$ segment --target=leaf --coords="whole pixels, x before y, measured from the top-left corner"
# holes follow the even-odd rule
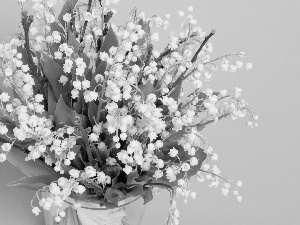
[[[126,184],[129,185],[143,185],[147,183],[151,178],[152,180],[152,176],[150,176],[143,172],[140,174],[139,175],[138,171],[133,171],[135,172],[131,172],[127,177],[127,181]]]
[[[176,87],[170,94],[169,97],[171,97],[176,101],[178,102],[178,100],[180,96],[182,89],[182,83],[183,83],[181,80],[180,82]],[[169,114],[169,110],[167,106],[162,104],[158,106],[158,108],[162,108],[162,112],[160,112],[164,115],[168,115]],[[170,117],[165,119],[167,120],[166,121],[173,119]]]
[[[208,154],[204,153],[204,150],[203,149],[199,148],[195,153],[194,158],[195,156],[198,160],[198,165],[192,166],[191,165],[191,169],[188,172],[188,178],[189,178],[197,174],[198,170],[199,171],[204,160],[206,159],[207,155]]]
[[[178,141],[170,142],[164,141],[163,146],[163,148],[169,149],[168,150],[172,148],[176,148],[177,150],[181,150],[178,148],[182,148],[183,147],[179,145]]]
[[[129,175],[128,173],[127,180],[126,184],[129,185],[134,183],[134,179],[139,177],[138,171],[134,171],[133,173],[132,171]]]
[[[35,139],[27,138],[23,141],[21,141],[17,140],[13,143],[20,147],[24,149],[27,149],[30,145],[34,145],[36,142],[36,140]]]
[[[144,201],[144,205],[151,201],[153,198],[152,190],[151,189],[147,189],[145,190],[144,188],[144,192],[140,195],[143,197]]]
[[[93,70],[91,69],[87,72],[86,77],[86,79],[92,82],[93,74]]]
[[[81,180],[80,183],[84,185],[87,189],[84,193],[77,196],[77,198],[81,198],[83,200],[87,198],[90,198],[89,201],[94,202],[99,200],[95,197],[104,197],[103,194],[103,188],[93,181],[92,182],[88,182],[84,180]]]
[[[95,76],[98,74],[100,74],[104,76],[104,73],[106,70],[107,63],[103,61],[97,66],[97,67],[92,77],[91,81],[91,85],[90,90],[94,90],[97,84],[95,80]],[[98,86],[97,88],[99,93],[101,92],[102,88]]]
[[[121,191],[124,189],[126,189],[128,186],[121,182],[120,182],[116,184],[114,188]]]
[[[114,178],[118,176],[119,176],[121,168],[118,164],[116,166],[112,166],[105,164],[102,168],[102,169],[104,173],[112,178]]]
[[[96,75],[99,74],[103,75],[104,77],[104,73],[106,69],[107,63],[102,61],[98,66],[95,71],[92,77],[91,81],[91,85],[90,90],[94,90],[97,85],[95,78]],[[97,92],[100,93],[102,92],[102,87],[100,86],[98,86],[95,91],[99,91]],[[104,108],[105,106],[105,104],[102,104],[102,106],[100,110]],[[107,96],[103,95],[103,99],[106,99],[106,97]],[[100,122],[101,120],[102,122],[101,118],[103,118],[104,117],[100,117]],[[97,113],[98,111],[98,105],[97,107]],[[96,115],[95,118],[97,117]],[[99,122],[99,121],[95,121],[98,122]],[[88,74],[87,76],[89,76]],[[101,114],[102,116],[102,113]]]
[[[118,40],[116,35],[112,28],[110,27],[108,30],[108,32],[101,47],[100,52],[105,52],[109,54],[109,49],[114,46],[114,47],[118,47]],[[96,62],[96,66],[98,66],[101,62],[100,58],[98,56],[98,58]]]
[[[171,97],[176,101],[178,101],[179,98],[182,90],[182,85],[183,81],[181,80],[176,87],[170,94],[169,97]]]
[[[86,75],[89,71],[90,59],[85,53],[81,53],[81,58],[82,56],[84,63],[85,61],[87,68],[86,66],[85,73]]]
[[[150,22],[144,23],[145,22],[141,19],[138,24],[142,26],[142,28],[145,32],[145,36],[142,38],[138,40],[137,39],[137,44],[140,48],[141,47],[147,42],[147,37],[149,40],[150,34],[151,36],[150,32],[150,28],[149,23]]]
[[[67,207],[65,211],[66,212],[66,216],[62,218],[61,222],[58,224],[64,225],[68,225],[66,224],[73,225],[82,225],[82,224],[79,218],[76,210],[75,210],[71,207]],[[57,224],[57,223],[53,221],[53,224],[49,224],[49,225],[53,225]],[[52,220],[54,220],[53,218]]]
[[[82,127],[85,129],[90,126],[89,120],[88,117],[84,116],[86,115],[81,114],[77,114],[80,118]],[[73,109],[74,113],[77,113],[74,111]]]
[[[143,174],[141,175],[137,178],[134,179],[135,183],[134,181],[133,184],[139,184],[143,185],[149,182],[150,182],[153,177],[146,174]]]
[[[103,151],[101,151],[97,149],[97,150],[92,152],[94,156],[95,155],[96,156],[101,167],[102,166],[103,166],[106,161],[106,160],[109,156],[110,155],[110,151],[109,150]]]
[[[206,100],[208,96],[204,92],[200,92],[197,97],[199,100],[197,104],[200,105]],[[214,95],[218,96],[220,92],[213,92],[213,96]],[[203,104],[202,106],[203,110],[201,111],[205,111],[206,110],[206,106],[205,108]],[[187,96],[188,97],[189,97],[193,95],[195,93],[192,93]]]
[[[48,87],[48,111],[50,115],[54,115],[55,114],[56,104],[57,104],[57,100],[54,93],[53,92],[50,87],[49,85]]]
[[[178,186],[178,181],[170,182],[167,178],[165,174],[164,174],[162,178],[157,179],[152,182],[154,183],[153,186],[154,186],[162,188],[171,188],[175,186]],[[150,184],[151,186],[151,183]]]
[[[106,35],[103,43],[101,47],[100,52],[104,52],[109,53],[110,48],[114,46],[114,47],[118,47],[118,40],[116,35],[112,28],[113,27],[109,27],[107,35]]]
[[[50,27],[52,32],[54,31],[58,31],[60,34],[65,34],[65,31],[63,27],[57,22],[52,22],[54,23],[50,23]],[[65,36],[61,35],[63,40],[64,41],[65,41],[64,37]]]
[[[52,23],[51,22],[50,27],[52,32],[55,31],[59,32],[61,37],[61,41],[58,43],[55,42],[51,43],[50,48],[50,52],[52,56],[54,56],[54,53],[58,51],[61,44],[66,43],[65,35],[65,31],[63,27],[59,24],[56,22]],[[55,59],[53,58],[53,60],[57,63],[62,67],[63,67],[65,60],[63,59]]]
[[[94,102],[90,102],[88,105],[88,116],[89,120],[92,125],[95,125],[95,121],[97,116],[98,107]]]
[[[84,169],[84,165],[80,157],[79,156],[79,155],[81,151],[81,145],[75,145],[69,150],[72,151],[75,153],[76,153],[75,159],[71,161],[76,165],[76,167],[80,170]]]
[[[125,196],[124,193],[118,190],[112,188],[108,188],[106,191],[105,196],[106,200],[110,203],[116,204],[117,205],[119,201],[121,201],[124,196]]]
[[[197,150],[194,156],[195,157],[199,160],[198,163],[198,165],[192,166],[191,167],[189,171],[187,173],[187,177],[190,178],[195,175],[196,175],[199,170],[200,169],[203,162],[206,158],[207,155],[204,153],[203,149],[198,149],[200,150]],[[160,183],[161,184],[167,185],[171,187],[175,187],[178,186],[178,185],[177,181],[171,182],[167,179],[166,174],[164,174],[163,177],[156,180],[154,178],[153,183],[158,184]],[[180,151],[178,155],[181,161],[185,161],[189,160],[192,156],[189,155],[187,151]],[[180,179],[184,177],[186,173],[182,171],[180,173],[176,175],[176,180]],[[169,158],[167,158],[163,160],[167,160]]]
[[[103,205],[101,205],[101,204],[100,202],[100,206],[104,206],[105,208],[110,209],[114,209],[119,206],[115,203],[112,203],[108,201],[104,201]]]
[[[45,175],[51,173],[53,173],[53,168],[47,165],[42,161],[38,159],[34,161],[32,160],[28,161],[24,161],[27,156],[27,154],[16,148],[12,147],[12,149],[8,152],[7,156],[7,160],[13,165],[19,168],[26,175],[30,177],[33,176]]]
[[[151,35],[150,28],[151,30],[150,25],[150,21],[148,21],[148,22],[143,24],[142,28],[146,33],[148,36],[149,38]]]
[[[140,85],[139,88],[143,93],[144,97],[146,98],[149,94],[154,93],[155,93],[155,89],[151,82],[149,81],[144,85]]]
[[[67,106],[62,98],[63,97],[60,97],[56,105],[55,113],[54,117],[56,129],[62,126],[63,126],[63,124],[75,126],[73,125],[78,125],[79,124],[75,124],[74,120],[78,118],[80,119],[80,122],[83,128],[84,128],[88,127],[89,123],[88,118],[85,116],[81,114],[77,114],[76,111],[71,109]]]
[[[174,148],[178,150],[178,157],[179,157],[181,161],[185,161],[189,160],[192,156],[189,155],[187,150],[186,152],[183,147],[180,145],[179,145],[177,141],[175,142],[164,142],[164,144],[163,148],[161,148],[164,154],[164,156],[159,157],[165,161],[169,161],[168,160],[174,161],[174,158],[168,155],[170,149]],[[198,154],[201,152],[203,150],[199,150],[199,152],[197,150],[198,155],[196,154],[195,153],[195,157],[198,157],[202,159],[204,156],[205,155]],[[177,162],[179,161],[175,159],[176,163]]]
[[[164,146],[161,149],[161,154],[156,156],[159,156],[157,157],[165,161],[173,161],[177,163],[180,161],[176,158],[170,156],[169,153],[170,149],[174,148],[178,150],[178,156],[181,160],[181,157],[184,152],[184,151],[183,147],[178,144],[178,142],[164,142]]]
[[[62,126],[60,125],[66,123],[66,122],[70,117],[70,119],[74,119],[77,114],[75,111],[70,109],[65,103],[62,97],[59,97],[59,99],[56,106],[54,119],[55,119],[56,126]]]
[[[22,56],[21,61],[22,61],[24,65],[28,65],[29,63],[28,56],[26,51],[24,47],[22,46],[17,46],[17,52],[22,54]]]
[[[74,8],[78,1],[79,0],[67,0],[69,1],[65,1],[67,2],[63,5],[62,10],[58,16],[58,19],[60,23],[64,26],[65,26],[65,21],[63,20],[63,16],[67,13],[69,13]]]
[[[172,130],[169,132],[169,138],[168,136],[165,140],[165,142],[176,142],[181,139],[184,135],[189,133],[186,129],[185,125],[184,127],[183,125],[183,129],[178,131]]]
[[[16,126],[15,122],[13,121],[8,117],[4,116],[0,114],[0,123],[1,123],[5,125],[6,125],[7,128],[9,133],[13,133],[13,130]]]
[[[55,95],[56,99],[59,99],[62,94],[64,101],[66,102],[70,100],[68,98],[67,100],[66,92],[67,94],[70,88],[70,82],[68,82],[64,85],[58,82],[62,74],[63,75],[64,73],[63,68],[58,64],[51,58],[45,54],[43,52],[44,60],[44,66],[43,70],[45,74],[45,75],[50,83],[53,91]]]
[[[84,100],[83,94],[83,90],[79,90],[79,95],[76,100],[78,100],[73,104],[73,108],[77,113],[81,113],[83,111],[83,107],[85,103]]]
[[[143,185],[134,185],[131,187],[126,189],[126,193],[130,196],[132,197],[136,197],[140,196],[143,192]]]
[[[27,177],[22,178],[15,181],[6,185],[13,187],[18,187],[30,190],[34,190],[37,191],[45,186],[47,186],[51,184],[52,182],[57,180],[61,177],[63,176],[58,173],[54,172],[53,172],[50,174],[37,176]]]
[[[69,36],[68,43],[69,46],[73,46],[74,53],[77,53],[79,49],[80,44],[77,40],[72,32],[69,32]]]

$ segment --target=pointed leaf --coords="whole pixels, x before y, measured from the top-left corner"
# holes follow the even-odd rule
[[[72,11],[73,9],[77,3],[79,1],[77,0],[70,0],[66,1],[66,2],[62,8],[62,10],[58,16],[58,19],[60,23],[64,26],[65,26],[65,20],[64,22],[63,17],[66,13],[70,13],[71,9]]]
[[[77,113],[81,113],[83,109],[83,104],[84,98],[83,100],[84,96],[83,98],[83,92],[81,89],[79,92],[79,95],[76,100],[78,101],[74,103],[73,104],[73,108]]]
[[[142,28],[146,33],[148,36],[149,38],[151,35],[151,33],[150,28],[151,30],[150,25],[150,21],[149,21],[145,23],[144,23],[142,27]]]
[[[86,75],[89,71],[90,59],[85,53],[82,53],[81,56],[82,57],[84,62],[85,62],[87,67],[86,66],[85,73]]]
[[[97,67],[92,77],[91,81],[91,85],[90,90],[94,90],[95,86],[96,88],[97,83],[96,83],[95,79],[94,79],[97,74],[100,74],[104,76],[104,72],[106,71],[107,63],[103,61],[97,66]],[[97,88],[99,93],[101,92],[102,88],[98,86]]]
[[[112,166],[105,164],[102,168],[104,173],[112,178],[119,176],[121,168],[118,164],[116,166]]]
[[[141,196],[143,197],[144,201],[144,205],[151,201],[153,198],[152,190],[151,189],[148,189],[144,190],[144,191]]]
[[[75,210],[71,207],[67,207],[65,211],[66,212],[66,216],[62,218],[61,222],[58,224],[64,225],[68,225],[66,224],[73,225],[82,225],[82,224],[79,218],[76,210]],[[50,223],[49,225],[53,225],[57,224],[54,220],[54,216],[51,216],[53,223],[53,224]],[[43,212],[47,213],[46,211]]]
[[[77,114],[80,118],[81,124],[84,129],[85,129],[90,126],[89,120],[88,117],[82,114]],[[73,109],[74,113],[77,113],[74,111]]]
[[[63,27],[57,22],[52,22],[54,23],[50,23],[50,27],[52,32],[54,31],[58,31],[61,35],[63,40],[64,41],[65,41],[64,36],[62,36],[63,35],[65,34],[65,31]]]
[[[172,130],[169,132],[169,138],[168,136],[165,140],[165,142],[176,142],[182,138],[185,134],[189,133],[189,131],[187,131],[185,126],[183,126],[183,129],[178,131]]]
[[[7,160],[13,165],[19,168],[25,174],[30,177],[33,176],[45,175],[51,173],[53,173],[53,168],[47,165],[42,161],[38,159],[34,161],[32,160],[28,161],[24,161],[27,156],[27,154],[16,148],[12,147],[12,149],[8,152],[7,156]]]
[[[99,150],[95,150],[97,151],[93,152],[96,156],[101,166],[103,166],[103,165],[106,161],[106,160],[110,155],[110,150],[101,151]]]
[[[7,128],[9,133],[13,133],[13,130],[16,126],[15,122],[13,121],[8,117],[4,116],[0,114],[0,123],[1,123],[5,125],[6,125]]]
[[[60,43],[51,43],[50,48],[50,52],[52,56],[54,56],[54,53],[58,51],[61,44],[66,43],[65,35],[65,31],[63,27],[56,22],[52,23],[51,22],[50,27],[52,32],[55,31],[59,32],[61,37],[61,39]],[[62,67],[63,67],[64,61],[64,59],[55,59],[53,58],[53,60],[57,63]]]
[[[69,46],[73,46],[74,50],[74,53],[77,53],[79,49],[80,44],[78,40],[77,40],[72,32],[69,32],[69,37],[68,44]]]
[[[103,205],[100,204],[100,206],[103,206],[108,209],[116,209],[114,208],[118,207],[117,203],[112,203],[107,200],[108,201],[104,201]]]
[[[79,155],[81,151],[81,145],[75,145],[69,150],[75,152],[76,154],[75,159],[71,161],[76,165],[76,167],[80,170],[84,169],[84,165],[79,156]]]
[[[206,93],[202,92],[200,92],[200,95],[199,93],[197,97],[199,100],[200,101],[196,104],[201,105],[207,98],[208,97]],[[213,92],[213,96],[214,95],[218,96],[220,92]],[[195,93],[192,93],[187,96],[188,97],[189,97],[193,95]],[[203,106],[205,105],[202,106],[204,112],[204,110],[205,110],[207,109]]]
[[[138,24],[142,26],[142,28],[145,32],[145,33],[144,37],[140,39],[137,41],[137,45],[141,47],[146,43],[147,43],[147,41],[149,38],[151,34],[150,33],[150,29],[149,22],[145,23],[143,23],[145,22],[141,19]]]
[[[92,82],[93,72],[93,70],[91,69],[87,72],[86,77],[86,79]]]
[[[11,103],[13,98],[19,98],[18,94],[16,93],[15,89],[13,89],[9,87],[4,87],[3,82],[5,78],[1,72],[0,75],[0,95],[3,91],[7,93],[8,93],[9,97],[10,95],[11,97],[8,103]]]
[[[89,120],[92,125],[95,125],[95,121],[97,116],[98,107],[94,102],[90,102],[88,106],[89,107],[88,110],[88,114]]]
[[[54,93],[53,92],[49,86],[48,87],[48,100],[47,98],[48,104],[48,112],[50,115],[54,115],[55,113],[56,106],[57,102],[57,100]]]
[[[139,88],[143,93],[144,97],[146,98],[149,94],[154,93],[155,93],[155,89],[151,82],[149,81],[144,85],[140,85]]]
[[[29,177],[25,177],[17,180],[11,183],[7,184],[8,186],[24,188],[24,189],[33,190],[37,191],[37,190],[41,189],[45,186],[47,186],[51,184],[52,182],[57,180],[61,177],[63,176],[58,173],[54,172],[53,173],[45,175]]]
[[[118,40],[116,35],[112,28],[110,27],[108,30],[108,32],[101,47],[100,52],[105,52],[109,54],[109,50],[112,46],[117,47],[118,47]],[[96,66],[98,66],[101,62],[100,58],[98,57],[97,61],[96,62]]]
[[[127,179],[127,184],[126,182],[127,185],[132,184],[134,183],[134,179],[139,177],[138,171],[133,171],[135,172],[130,172],[132,173],[128,174]]]
[[[127,189],[126,192],[129,196],[133,197],[137,197],[140,196],[143,192],[143,185],[133,185],[133,186]]]
[[[63,97],[60,97],[57,104],[56,103],[56,108],[54,117],[56,125],[56,129],[64,125],[63,124],[71,125],[75,125],[74,120],[79,118],[80,120],[80,122],[83,128],[87,128],[89,124],[88,118],[85,116],[81,114],[77,114],[76,111],[71,109],[67,106],[62,98]]]
[[[69,85],[70,83],[68,82],[64,85],[58,82],[62,74],[63,75],[64,75],[63,68],[52,59],[48,56],[45,54],[43,54],[44,58],[44,66],[43,70],[45,74],[45,75],[50,83],[53,91],[55,95],[56,99],[59,99],[62,94],[64,100],[67,101],[68,101],[66,94],[69,90],[70,89]]]
[[[28,65],[29,63],[28,56],[26,51],[24,47],[22,46],[18,46],[17,48],[17,52],[22,54],[22,56],[21,61],[22,61],[24,65]]]
[[[188,172],[188,174],[187,174],[189,178],[197,174],[198,170],[199,171],[204,160],[206,159],[207,155],[207,154],[203,152],[205,151],[203,149],[199,148],[196,152],[194,156],[195,157],[198,159],[198,164],[194,166],[191,166],[191,168]]]
[[[104,52],[109,53],[109,49],[114,46],[114,47],[118,47],[118,40],[116,35],[111,26],[108,30],[108,32],[106,36],[105,35],[105,39],[101,47],[100,52]]]
[[[170,94],[169,97],[172,97],[175,101],[179,101],[178,100],[182,91],[182,85],[183,81],[181,80],[176,87]]]
[[[169,141],[164,141],[163,145],[163,149],[168,149],[168,150],[173,148],[177,148],[175,149],[180,150],[179,147],[183,148],[182,147],[182,146],[179,145],[178,141],[168,142]]]
[[[59,97],[59,99],[56,106],[55,115],[54,117],[56,125],[57,126],[59,127],[64,125],[61,125],[67,122],[66,121],[70,118],[71,120],[74,119],[77,114],[75,111],[70,109],[65,103],[62,97]]]
[[[125,183],[120,182],[116,184],[114,188],[118,190],[122,191],[122,190],[127,188],[127,185],[123,184]]]
[[[118,190],[112,188],[108,188],[106,191],[105,196],[106,200],[110,203],[116,204],[117,205],[119,201],[121,201],[123,199],[124,195],[124,193]]]
[[[137,178],[135,178],[133,184],[138,184],[143,185],[149,182],[150,182],[153,177],[146,174],[143,174],[141,175]]]

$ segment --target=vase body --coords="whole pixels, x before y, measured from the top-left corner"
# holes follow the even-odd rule
[[[64,204],[60,211],[66,211],[66,216],[59,222],[61,223],[56,223],[54,217],[56,216],[57,210],[52,208],[50,211],[44,211],[45,215],[45,221],[46,225],[141,225],[143,216],[145,209],[145,205],[143,205],[143,199],[139,197],[139,199],[123,207],[114,209],[96,210],[92,210],[100,207],[96,203],[91,203],[83,202],[81,206],[89,207],[94,209],[88,209],[83,208],[75,209],[68,205],[69,204]]]

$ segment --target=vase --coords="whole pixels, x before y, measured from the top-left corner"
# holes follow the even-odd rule
[[[45,224],[48,225],[141,225],[144,212],[146,207],[143,203],[143,198],[128,199],[120,203],[119,205],[126,205],[124,206],[113,209],[100,208],[99,204],[87,202],[80,202],[83,207],[76,209],[71,206],[67,203],[64,203],[60,210],[61,211],[65,211],[66,213],[65,217],[63,217],[59,223],[55,222],[55,217],[57,214],[57,208],[53,207],[48,211],[44,210],[45,218]]]

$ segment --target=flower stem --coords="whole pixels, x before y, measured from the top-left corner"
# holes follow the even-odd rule
[[[191,63],[194,63],[197,59],[198,55],[201,51],[210,38],[215,34],[215,30],[212,30],[210,34],[206,36],[204,40],[197,51],[193,57],[191,61]],[[173,84],[171,89],[172,89],[177,86],[180,81],[185,79],[186,77],[184,76],[188,69],[187,67],[186,69],[180,76]]]
[[[24,31],[24,36],[25,42],[24,46],[27,54],[30,71],[33,76],[33,77],[35,84],[34,88],[36,93],[43,93],[43,92],[39,79],[38,80],[37,68],[34,63],[33,60],[32,54],[31,53],[29,37],[29,29],[33,21],[34,20],[32,15],[29,15],[28,17],[28,12],[26,11],[22,11],[21,16],[21,21]]]
[[[210,120],[204,123],[201,123],[196,125],[197,127],[197,129],[199,129],[203,127],[208,125],[209,124],[214,122],[216,120]],[[229,113],[225,113],[224,115],[218,117],[218,121],[219,120],[223,118],[226,117],[231,114],[231,112],[227,112]]]
[[[85,21],[84,24],[82,31],[81,29],[80,39],[80,43],[84,41],[83,40],[85,33],[88,21]],[[91,10],[92,0],[89,0],[88,5],[87,13],[88,12],[92,11]]]

